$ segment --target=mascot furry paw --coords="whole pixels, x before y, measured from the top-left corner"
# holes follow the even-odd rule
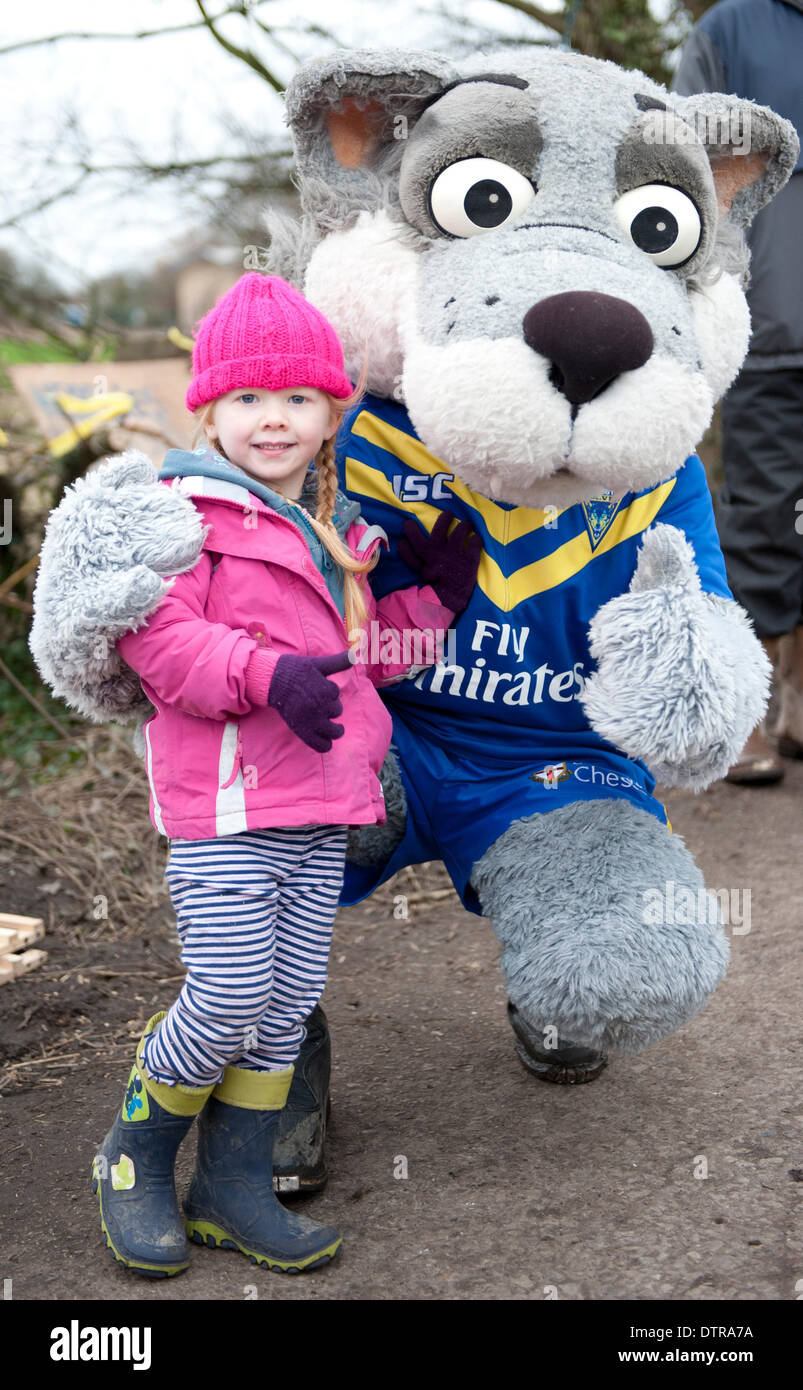
[[[728,943],[717,915],[656,913],[669,883],[676,901],[707,902],[701,874],[654,793],[656,782],[703,789],[734,761],[767,702],[769,666],[747,618],[729,593],[703,468],[693,451],[745,354],[749,335],[744,227],[791,175],[799,147],[793,127],[769,110],[725,95],[677,98],[640,73],[562,51],[536,47],[487,52],[455,65],[441,55],[395,50],[335,53],[305,65],[288,87],[286,107],[295,145],[301,222],[268,213],[273,271],[299,286],[339,330],[352,379],[367,359],[370,391],[340,436],[341,486],[390,542],[371,579],[377,598],[417,581],[397,543],[411,514],[430,533],[446,508],[478,532],[484,543],[476,587],[437,666],[413,669],[382,693],[394,722],[393,746],[382,774],[388,821],[353,835],[343,901],[355,903],[407,863],[443,859],[466,908],[493,919],[519,1052],[537,1074],[568,1081],[596,1076],[606,1047],[636,1051],[670,1034],[702,1007],[726,970]],[[169,574],[191,566],[203,541],[191,505],[145,469],[126,501],[131,462],[118,461],[54,513],[43,548],[31,642],[44,677],[91,718],[142,714],[139,686],[109,646],[156,607]],[[292,1186],[302,1161],[295,1131],[287,1130],[277,1166]],[[96,489],[97,526],[85,508]]]

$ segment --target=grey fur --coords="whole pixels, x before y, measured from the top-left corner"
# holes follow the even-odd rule
[[[672,132],[673,112],[657,113],[650,111],[637,118],[620,144],[616,154],[616,188],[619,195],[645,184],[660,183],[678,186],[687,191],[704,215],[702,237],[699,248],[688,263],[679,267],[675,273],[682,279],[692,276],[698,268],[704,268],[710,257],[718,229],[716,190],[704,146],[689,126],[689,143],[679,144],[669,138]]]
[[[298,289],[302,289],[305,270],[314,249],[320,238],[317,231],[309,220],[301,221],[280,210],[269,208],[264,213],[264,221],[269,237],[267,268],[269,274],[280,276]]]
[[[690,290],[696,290],[717,282],[723,273],[732,274],[744,289],[749,285],[750,251],[741,229],[728,219],[718,221],[711,257],[708,262],[697,271],[688,275],[687,283]]]
[[[731,324],[725,320],[719,337],[721,365],[702,362],[695,329],[696,297],[727,273],[745,281],[749,261],[742,226],[788,177],[798,152],[794,130],[772,112],[732,98],[676,98],[643,74],[573,53],[534,46],[481,52],[451,64],[436,54],[411,54],[403,50],[337,52],[302,68],[287,89],[287,117],[294,135],[302,213],[300,229],[272,219],[272,269],[285,268],[299,284],[312,275],[310,293],[338,327],[352,365],[366,352],[378,365],[368,387],[404,399],[421,440],[474,491],[527,507],[568,506],[606,489],[639,491],[672,475],[696,445],[708,423],[730,369]],[[534,303],[568,289],[607,293],[635,306],[647,319],[655,341],[652,357],[572,415],[542,358],[517,351],[524,315]],[[399,253],[411,249],[420,264],[416,302],[399,301],[397,322],[404,358],[388,360],[389,310],[374,313],[356,291],[351,312],[325,274],[358,280],[364,243],[355,240],[355,260],[316,266],[316,251],[335,232],[348,237],[359,221],[385,214]],[[430,201],[440,173],[472,157],[493,158],[535,185],[531,201],[490,233],[459,236],[437,224]],[[655,263],[621,226],[614,211],[618,197],[645,182],[673,183],[700,209],[702,231],[696,251],[671,268]],[[344,101],[376,109],[375,144],[358,167],[342,167],[335,157],[326,122]],[[476,363],[490,359],[517,401],[506,420],[495,419],[492,442],[477,415]],[[720,216],[709,156],[729,158],[754,180],[735,197],[729,217]],[[705,121],[720,114],[752,122],[751,137],[766,159],[761,171],[730,151],[723,125]],[[388,247],[387,277],[402,285],[408,273]],[[613,469],[611,437],[624,417],[619,458]],[[595,460],[592,436],[607,433],[607,453]],[[455,407],[453,417],[442,410],[444,385]],[[666,381],[666,399],[655,396]]]
[[[471,881],[502,945],[501,965],[509,997],[538,1032],[554,1025],[560,1036],[591,1047],[638,1051],[669,1035],[701,1008],[724,974],[730,951],[714,901],[698,896],[705,891],[702,875],[682,841],[651,815],[627,803],[615,800],[576,803],[550,813],[531,815],[515,823],[488,849],[474,869]],[[692,921],[649,921],[646,906],[671,883],[674,902],[681,903],[686,889],[705,911],[694,910]],[[669,909],[662,916],[684,918]]]
[[[292,126],[297,174],[294,179],[299,190],[303,217],[299,223],[279,212],[266,211],[265,221],[270,239],[269,267],[272,274],[280,274],[300,288],[314,248],[327,233],[352,226],[361,212],[387,210],[397,219],[401,218],[398,190],[398,173],[405,145],[396,132],[415,120],[429,99],[455,77],[456,71],[441,55],[413,53],[394,49],[384,52],[339,51],[307,63],[293,78],[286,91],[285,121]],[[333,158],[326,121],[346,95],[362,107],[381,101],[386,113],[378,155],[371,164],[355,169],[344,169]]]
[[[344,226],[361,211],[385,206],[389,198],[398,208],[395,173],[403,150],[403,139],[398,138],[399,122],[413,123],[428,101],[457,76],[457,71],[443,56],[391,48],[383,51],[340,50],[306,64],[293,78],[286,91],[285,119],[292,128],[303,210],[306,215],[321,219],[322,228]],[[375,171],[371,164],[355,169],[343,168],[333,157],[325,119],[347,97],[363,108],[375,103],[383,106],[385,117],[379,139],[384,161]]]
[[[126,632],[138,629],[172,586],[164,577],[191,569],[198,559],[206,530],[190,499],[157,484],[157,470],[147,456],[134,449],[106,462],[68,488],[59,506],[50,514],[42,547],[29,645],[41,676],[56,696],[92,722],[148,717],[153,708],[142,693],[139,676],[119,657],[114,645]]]
[[[788,180],[795,168],[799,151],[799,140],[793,124],[770,109],[736,96],[719,93],[703,93],[688,97],[672,96],[672,105],[683,119],[692,118],[697,124],[711,127],[704,139],[709,156],[736,160],[746,158],[754,152],[767,156],[764,174],[737,192],[728,215],[729,220],[743,228],[750,224],[758,211],[768,203]],[[732,141],[725,138],[729,125],[739,141],[744,131],[747,135],[744,153],[734,153]]]
[[[703,594],[690,546],[678,529],[661,523],[647,531],[629,592],[611,600],[598,610],[590,626],[590,649],[598,667],[587,682],[580,702],[597,733],[633,758],[644,760],[661,784],[700,790],[722,777],[741,752],[749,734],[764,713],[769,693],[771,666],[744,610],[731,600]]]
[[[431,214],[426,194],[428,185],[444,165],[475,156],[478,146],[478,128],[482,129],[482,152],[484,156],[506,163],[529,178],[536,169],[543,142],[538,116],[539,101],[535,93],[517,88],[479,82],[455,87],[422,114],[406,143],[400,178],[399,196],[404,215],[430,238],[438,239],[442,234]]]
[[[268,273],[280,275],[302,290],[305,273],[313,252],[329,232],[344,230],[355,223],[361,212],[360,197],[356,190],[341,191],[325,181],[310,177],[304,184],[304,204],[314,206],[315,214],[298,220],[279,210],[267,209],[263,215],[270,242],[267,261]],[[382,174],[371,172],[364,184],[366,200],[373,212],[384,211],[398,216],[398,201],[390,195],[395,182],[388,183],[385,175],[398,169],[403,151],[393,148],[381,156]],[[397,239],[403,244],[413,245],[418,251],[426,246],[426,239],[413,228],[398,224]]]
[[[349,860],[359,865],[370,865],[386,862],[403,837],[407,815],[407,801],[399,770],[392,744],[380,773],[380,780],[383,790],[387,821],[381,825],[353,827],[349,834],[347,855]]]
[[[545,86],[570,81],[580,101],[602,69],[612,95],[616,85],[630,97],[647,95],[692,129],[707,118],[750,121],[751,148],[769,152],[766,174],[735,197],[730,221],[743,228],[787,180],[795,166],[798,146],[793,126],[768,109],[719,92],[683,97],[670,93],[638,71],[625,72],[611,63],[533,48],[512,54],[507,50],[490,50],[452,65],[440,55],[389,48],[385,50],[341,50],[304,65],[287,88],[285,120],[292,128],[305,228],[304,245],[292,259],[301,277],[317,238],[309,235],[309,222],[318,222],[318,233],[350,226],[361,210],[402,209],[396,187],[405,138],[398,138],[400,118],[413,149],[416,137],[439,121],[430,104],[447,85],[482,71],[517,72],[529,80],[529,90],[519,101],[538,101]],[[379,151],[374,163],[358,169],[343,169],[332,156],[325,117],[347,97],[362,107],[375,102],[386,110]],[[447,98],[450,113],[462,102],[467,118],[466,137],[472,126],[472,96],[476,105],[480,88],[454,90]],[[289,265],[290,227],[273,213],[268,221],[283,243],[276,260]],[[497,103],[516,109],[516,90],[494,87]],[[505,125],[501,111],[499,120],[490,124],[491,143]],[[708,146],[711,154],[726,153],[727,146],[714,142]],[[634,120],[642,131],[655,112]],[[689,154],[689,145],[674,148],[675,158]],[[596,109],[598,128],[611,116]],[[636,108],[627,103],[628,127],[633,121]],[[507,148],[507,158],[520,167],[513,149]],[[539,142],[532,144],[533,158],[541,151]],[[506,157],[500,145],[493,157]],[[702,150],[705,138],[693,143]],[[572,152],[570,142],[561,155]],[[578,111],[577,127],[583,129]]]

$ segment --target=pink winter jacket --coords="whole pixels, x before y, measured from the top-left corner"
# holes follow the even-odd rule
[[[192,570],[174,577],[170,591],[140,629],[126,634],[117,644],[118,653],[137,673],[156,712],[143,726],[154,828],[169,838],[207,839],[263,827],[384,823],[386,816],[378,774],[391,742],[392,719],[374,688],[405,677],[409,663],[358,663],[329,677],[339,687],[344,733],[325,754],[311,750],[267,703],[268,688],[280,654],[325,656],[349,647],[347,628],[297,526],[243,487],[193,477],[183,487],[210,526],[201,557]],[[445,633],[455,614],[439,602],[432,586],[393,591],[377,603],[362,575],[368,614],[380,630],[405,630],[413,646],[390,647],[390,655],[407,655],[431,665],[432,641],[416,640],[415,630]],[[370,556],[383,539],[357,520],[348,527],[345,542],[363,558]]]

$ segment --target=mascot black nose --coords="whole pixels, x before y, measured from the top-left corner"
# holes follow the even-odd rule
[[[562,293],[543,299],[528,310],[523,321],[524,339],[531,348],[552,363],[551,381],[572,404],[579,405],[590,401],[623,372],[636,369],[648,361],[653,349],[653,335],[646,318],[631,303],[603,293],[578,291]]]

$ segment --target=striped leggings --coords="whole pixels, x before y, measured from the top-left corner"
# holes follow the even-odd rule
[[[295,1061],[306,1033],[303,1021],[323,994],[333,927],[344,875],[347,826],[324,825],[261,829],[208,840],[171,840],[166,876],[177,915],[177,927],[188,977],[162,1024],[145,1042],[144,1059],[148,1073],[156,1082],[202,1086],[219,1081],[227,1064],[259,1071],[286,1069]]]

